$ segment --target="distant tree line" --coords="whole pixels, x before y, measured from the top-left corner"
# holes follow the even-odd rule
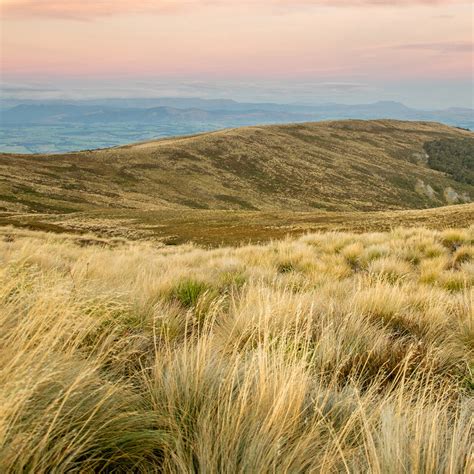
[[[444,139],[425,143],[424,148],[428,156],[428,165],[433,169],[448,173],[454,180],[464,183],[474,185],[474,138],[456,138],[454,139]]]

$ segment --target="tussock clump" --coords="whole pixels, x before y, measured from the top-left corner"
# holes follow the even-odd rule
[[[292,272],[296,270],[296,268],[295,264],[290,261],[283,261],[285,262],[281,262],[277,265],[277,269],[278,273],[288,273]]]
[[[369,273],[386,280],[391,283],[394,283],[400,280],[409,278],[413,272],[412,266],[406,262],[397,258],[391,257],[385,257],[372,261],[369,265],[367,269]]]
[[[472,233],[470,229],[468,230],[451,229],[444,231],[441,235],[441,243],[451,251],[455,251],[462,245],[465,243],[472,246]]]
[[[363,245],[359,242],[348,245],[341,252],[350,267],[355,271],[359,270],[361,263],[360,264],[362,254],[364,249]]]
[[[472,402],[474,355],[472,229],[437,232],[424,229],[400,229],[377,234],[323,233],[268,244],[206,250],[191,246],[157,247],[145,242],[106,246],[78,246],[66,238],[24,233],[0,245],[0,472],[366,472],[468,472],[472,453]]]
[[[247,280],[247,277],[244,271],[236,271],[234,272],[224,272],[220,275],[220,279],[219,284],[220,288],[225,291],[229,291],[242,288],[245,284]]]
[[[202,282],[196,280],[188,279],[179,282],[176,286],[171,292],[170,297],[174,299],[180,303],[184,308],[190,308],[196,306],[200,297],[205,293],[209,291],[210,287],[206,283]]]
[[[385,244],[372,244],[365,248],[363,253],[360,258],[362,264],[365,268],[373,261],[390,255],[390,248]]]
[[[419,282],[432,285],[436,285],[440,278],[440,274],[449,267],[449,260],[447,256],[431,258],[424,260],[420,263],[419,270]]]
[[[474,278],[464,272],[460,271],[445,271],[439,275],[439,284],[444,288],[450,291],[459,291],[465,289],[471,288],[474,282]]]
[[[354,293],[352,303],[354,311],[375,318],[387,319],[402,313],[405,311],[406,307],[405,298],[406,300],[406,294],[400,286],[393,286],[382,281],[377,281],[374,286],[370,286]]]
[[[460,266],[465,263],[469,263],[474,261],[474,250],[472,246],[467,246],[465,245],[458,248],[455,252],[452,259],[452,267],[455,269],[459,269]]]

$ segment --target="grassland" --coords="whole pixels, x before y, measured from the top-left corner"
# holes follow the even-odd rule
[[[428,167],[425,144],[435,141],[462,139],[469,143],[473,140],[471,132],[433,123],[380,120],[376,121],[347,121],[239,128],[181,138],[168,139],[108,149],[56,155],[22,155],[0,154],[0,209],[5,212],[62,214],[76,212],[129,210],[131,216],[138,211],[184,210],[196,209],[274,212],[361,211],[377,211],[430,208],[455,203],[469,202],[474,194],[474,185],[457,181],[445,172]]]
[[[448,167],[445,150],[463,142],[459,163],[470,170],[462,150],[471,146],[471,133],[432,123],[342,121],[314,124],[245,128],[103,150],[59,155],[0,155],[0,473],[96,472],[233,473],[472,473],[474,438],[474,226],[473,186]],[[427,142],[443,151],[443,171],[430,169]]]
[[[467,473],[472,469],[474,362],[473,284],[474,280],[474,227],[439,231],[418,228],[359,234],[335,232],[309,234],[266,244],[204,249],[194,245],[166,246],[160,243],[105,240],[86,245],[83,237],[3,228],[0,232],[0,407],[0,472],[235,472]]]
[[[102,210],[90,212],[77,212],[65,214],[34,214],[0,213],[0,226],[75,235],[85,242],[95,239],[106,241],[111,239],[129,241],[150,240],[170,245],[193,243],[203,246],[238,245],[249,243],[261,243],[290,236],[298,236],[309,232],[335,230],[356,232],[387,231],[398,226],[411,227],[423,226],[440,230],[452,227],[467,227],[474,221],[474,204],[463,204],[423,210],[356,212],[287,212],[188,210],[135,211],[125,210]]]

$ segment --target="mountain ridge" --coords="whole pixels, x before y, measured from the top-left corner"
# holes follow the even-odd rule
[[[394,101],[381,101],[365,104],[346,104],[330,103],[314,105],[259,103],[241,103],[234,101],[215,101],[176,99],[150,99],[146,106],[138,100],[111,100],[98,101],[77,101],[25,102],[2,109],[2,121],[7,124],[31,122],[36,124],[35,120],[50,120],[59,112],[66,115],[61,120],[76,120],[81,117],[86,120],[88,114],[96,112],[109,113],[115,113],[120,120],[126,120],[129,114],[133,114],[133,118],[140,120],[146,120],[148,115],[154,110],[168,111],[174,115],[185,114],[193,111],[208,114],[208,119],[224,116],[232,117],[254,112],[267,113],[269,119],[275,114],[283,114],[283,117],[300,117],[300,120],[318,118],[335,120],[339,118],[352,118],[423,119],[427,120],[451,114],[461,115],[465,118],[474,115],[474,109],[470,108],[454,107],[444,109],[422,110],[406,106],[402,103]],[[358,114],[380,114],[380,117],[358,117]]]

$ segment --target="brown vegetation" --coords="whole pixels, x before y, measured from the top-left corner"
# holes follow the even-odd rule
[[[264,242],[289,236],[297,236],[310,232],[331,230],[356,232],[387,231],[399,226],[411,227],[422,226],[439,230],[451,227],[465,227],[474,222],[474,203],[422,210],[359,212],[301,212],[217,211],[206,210],[118,211],[104,210],[92,212],[80,212],[69,214],[20,214],[10,213],[0,214],[0,226],[28,229],[82,236],[87,240],[91,234],[100,239],[151,240],[173,245],[191,242],[206,246],[235,245]]]

